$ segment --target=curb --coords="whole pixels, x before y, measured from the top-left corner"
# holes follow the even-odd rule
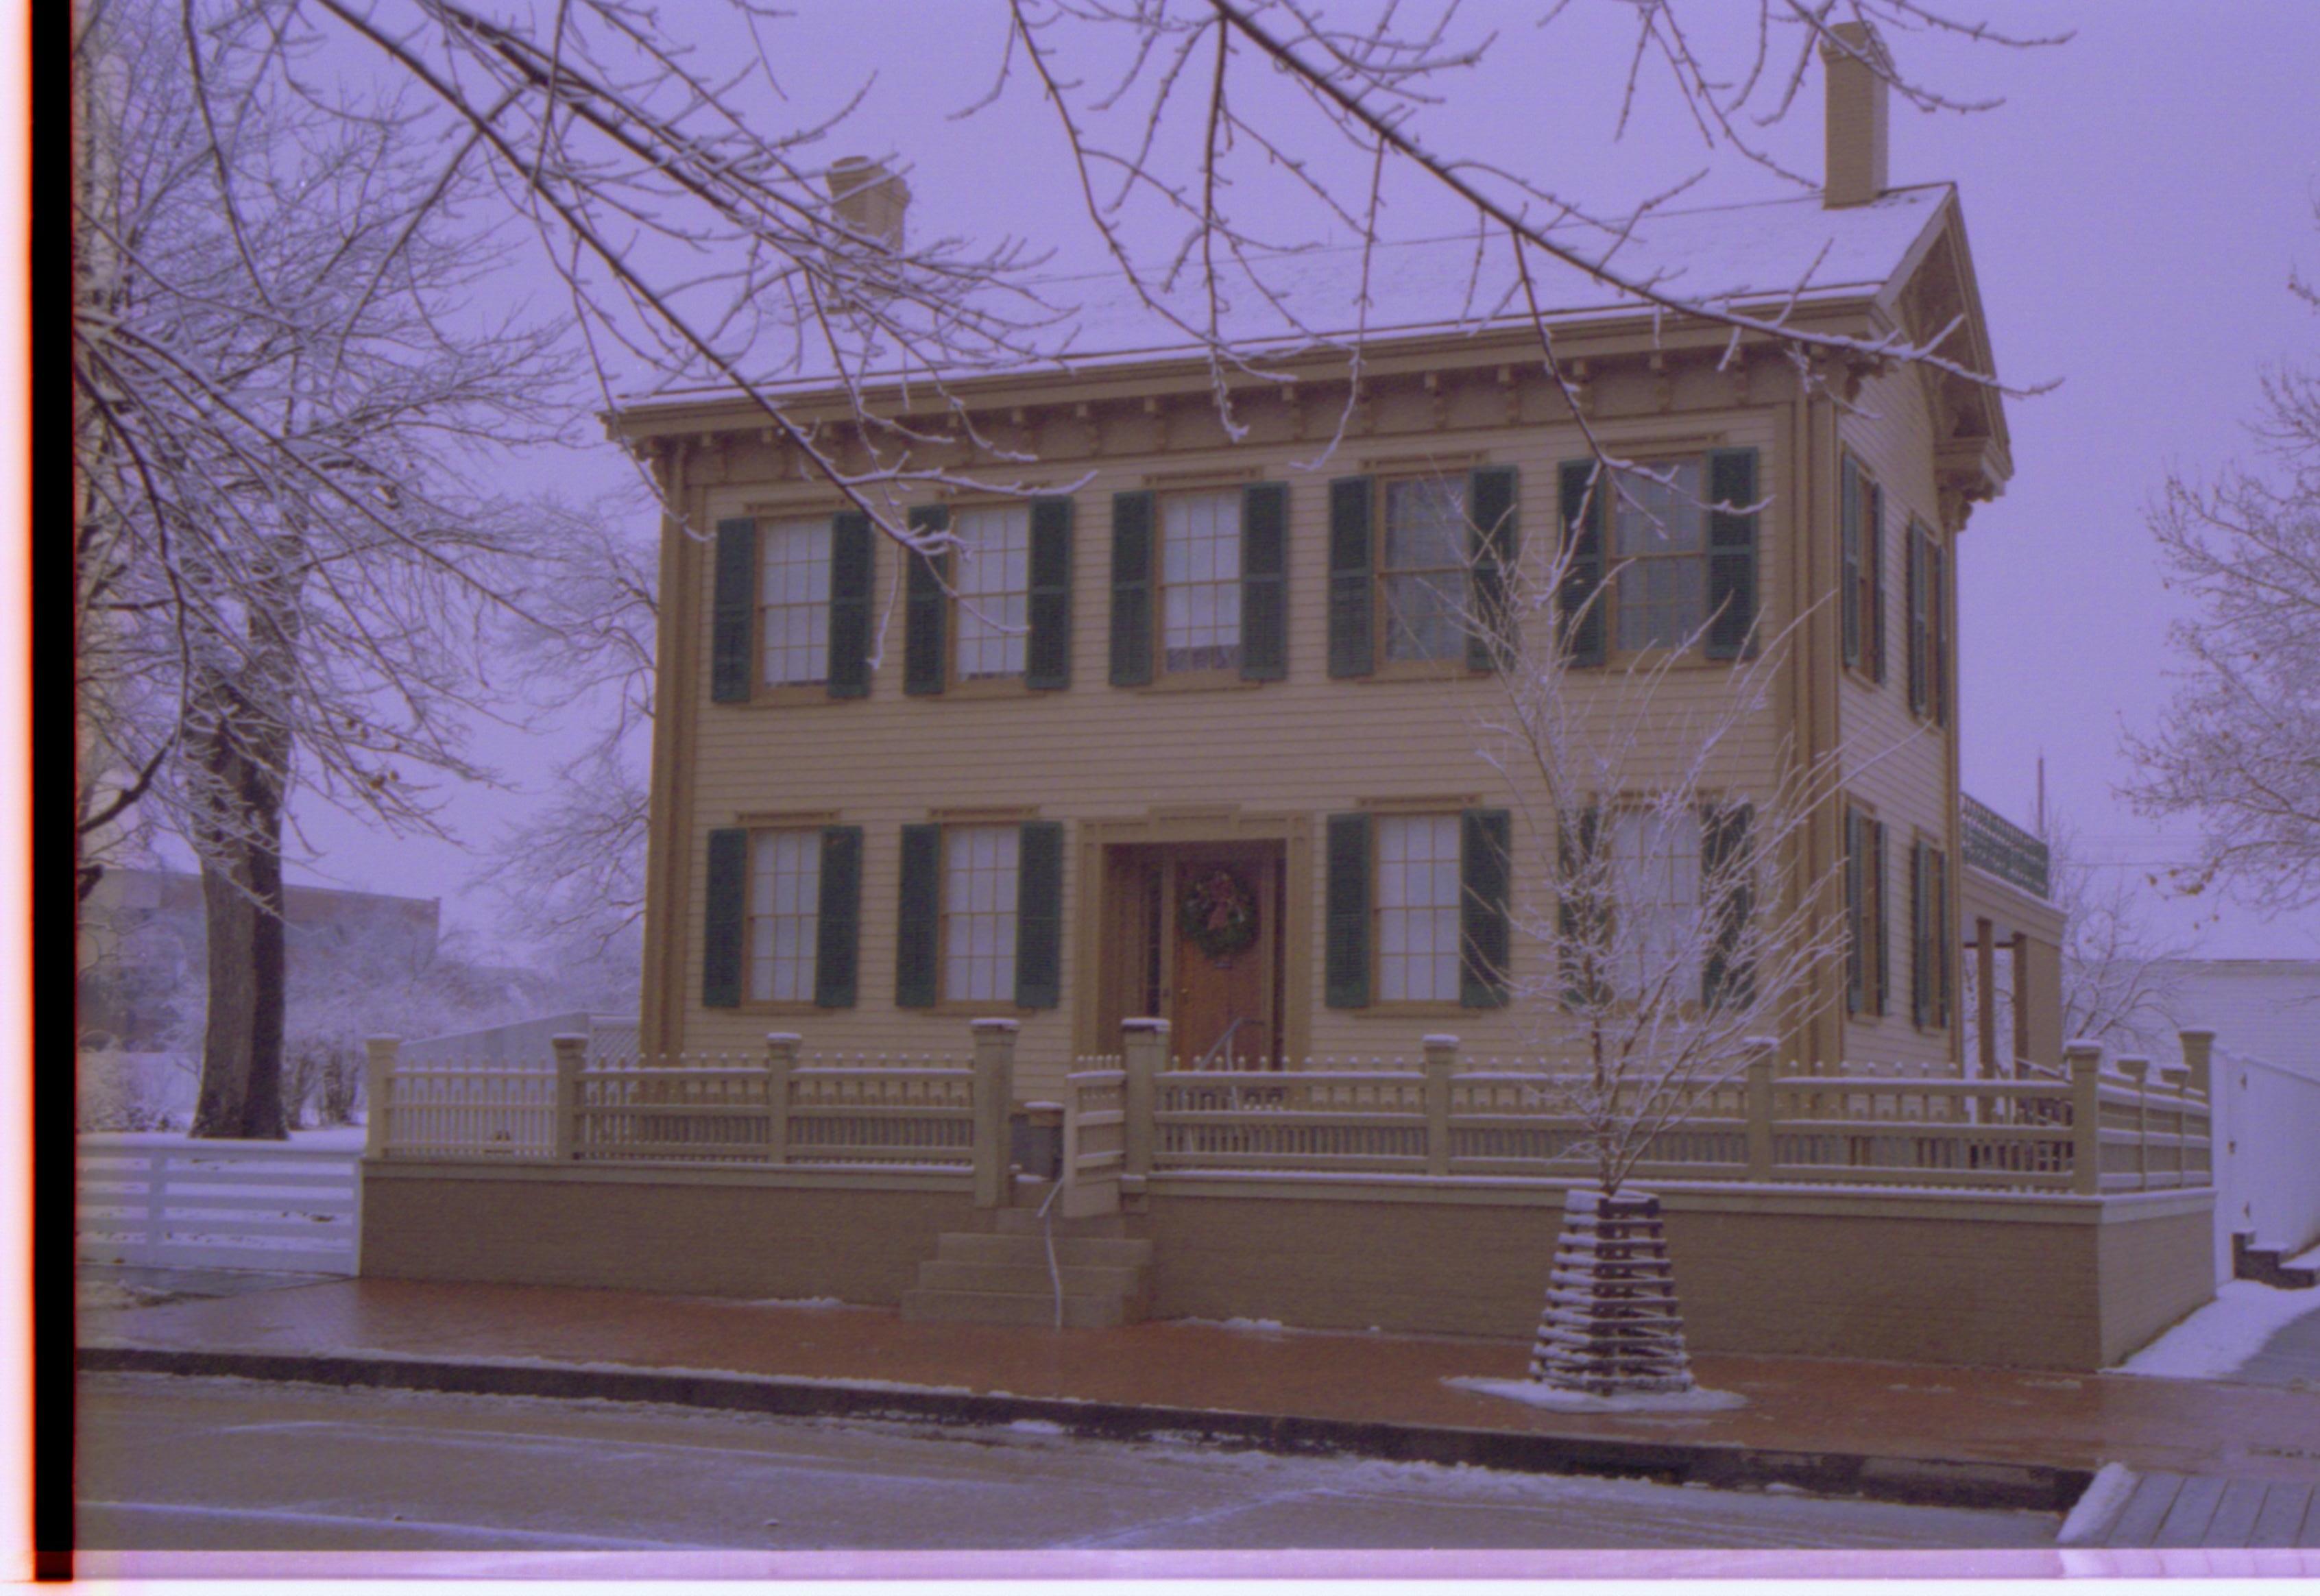
[[[1526,1473],[1600,1474],[1735,1490],[1781,1485],[1813,1494],[1926,1505],[2069,1512],[2095,1476],[2080,1468],[1662,1442],[1021,1396],[913,1390],[750,1376],[553,1365],[471,1363],[368,1354],[287,1354],[110,1345],[77,1347],[75,1366],[82,1373],[152,1373],[473,1394],[616,1401],[786,1416],[898,1419],[989,1426],[1029,1419],[1054,1423],[1076,1437],[1132,1442],[1164,1436],[1287,1455],[1338,1455]]]

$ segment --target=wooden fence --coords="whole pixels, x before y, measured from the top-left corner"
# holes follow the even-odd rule
[[[391,1040],[373,1044],[371,1157],[505,1158],[586,1165],[700,1163],[830,1172],[905,1167],[971,1173],[983,1206],[1007,1202],[1014,1021],[975,1020],[969,1059],[804,1056],[793,1034],[770,1036],[764,1057],[588,1063],[580,1038],[558,1038],[550,1068],[398,1064]],[[1633,1179],[1970,1188],[2100,1193],[2206,1185],[2212,1178],[2205,1053],[2188,1069],[2157,1071],[2132,1057],[2107,1068],[2097,1047],[2074,1044],[2060,1077],[1980,1080],[1888,1066],[1811,1074],[1780,1073],[1768,1043],[1742,1068],[1693,1093],[1639,1151]],[[1373,1060],[1361,1068],[1184,1069],[1172,1066],[1164,1021],[1129,1020],[1120,1055],[1082,1057],[1068,1075],[1064,1108],[1064,1212],[1109,1212],[1151,1177],[1206,1172],[1491,1178],[1586,1178],[1593,1168],[1600,1126],[1584,1112],[1577,1078],[1543,1061],[1464,1067],[1455,1037],[1428,1037],[1418,1061]],[[1632,1093],[1621,1113],[1649,1108]]]
[[[353,1274],[357,1265],[355,1156],[351,1152],[258,1143],[159,1141],[146,1138],[91,1135],[80,1138],[77,1148],[76,1251],[82,1261],[154,1267],[201,1267]]]

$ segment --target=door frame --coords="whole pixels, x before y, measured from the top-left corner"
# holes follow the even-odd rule
[[[1074,1056],[1118,1054],[1121,1037],[1100,1035],[1102,984],[1106,978],[1107,848],[1118,846],[1276,842],[1282,846],[1281,900],[1275,933],[1280,939],[1280,984],[1275,994],[1282,1053],[1290,1058],[1303,1058],[1310,1050],[1312,991],[1318,953],[1313,942],[1314,893],[1310,816],[1288,813],[1245,813],[1231,806],[1155,808],[1141,817],[1083,821],[1078,824],[1072,994]]]

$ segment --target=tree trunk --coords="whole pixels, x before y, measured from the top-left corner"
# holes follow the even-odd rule
[[[271,773],[257,768],[237,747],[229,730],[212,769],[223,777],[221,763],[241,766],[220,790],[240,796],[241,812],[231,827],[220,827],[210,839],[214,856],[202,869],[207,936],[208,997],[200,1093],[191,1135],[199,1138],[283,1139],[287,1136],[282,1084],[285,998],[285,906],[280,858],[281,806],[278,784]]]

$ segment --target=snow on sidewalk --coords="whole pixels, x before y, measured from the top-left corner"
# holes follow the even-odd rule
[[[2109,1373],[2181,1379],[2227,1379],[2256,1356],[2279,1329],[2307,1314],[2320,1313],[2320,1292],[2279,1290],[2252,1281],[2234,1280],[2220,1287],[2216,1297]]]

